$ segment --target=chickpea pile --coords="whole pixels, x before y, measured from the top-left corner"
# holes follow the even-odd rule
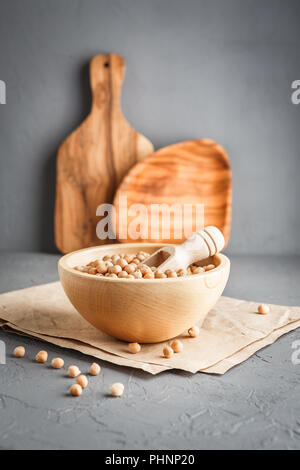
[[[118,278],[127,279],[153,279],[174,278],[197,274],[214,269],[216,265],[212,264],[205,266],[190,265],[187,269],[178,269],[177,271],[169,269],[164,272],[155,267],[150,267],[145,264],[142,264],[151,254],[141,251],[135,254],[120,254],[111,256],[107,255],[101,259],[97,259],[85,265],[75,267],[75,269],[81,272],[91,274],[100,277]]]

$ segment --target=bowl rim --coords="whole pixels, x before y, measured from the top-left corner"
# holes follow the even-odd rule
[[[167,246],[171,244],[157,243],[116,243],[114,244],[98,245],[96,246],[85,248],[71,252],[62,256],[58,261],[58,268],[68,272],[75,276],[85,279],[92,279],[97,282],[123,282],[129,279],[124,278],[115,278],[96,276],[92,274],[80,272],[69,266],[67,264],[68,259],[75,254],[85,252],[93,251],[100,248],[107,249],[119,247],[130,248],[134,246],[155,247]],[[230,267],[230,261],[228,257],[222,253],[217,253],[216,255],[220,260],[220,264],[215,268],[211,270],[190,276],[185,276],[173,278],[135,279],[130,279],[130,284],[138,282],[138,283],[145,282],[150,283],[155,282],[186,282],[190,280],[202,278],[212,275],[225,269],[229,265]]]

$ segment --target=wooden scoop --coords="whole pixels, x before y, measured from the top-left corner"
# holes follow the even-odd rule
[[[216,226],[207,226],[202,230],[194,234],[183,243],[180,245],[167,246],[158,250],[145,261],[139,264],[145,264],[151,267],[156,267],[165,272],[168,269],[176,270],[181,268],[184,269],[194,263],[212,256],[219,252],[224,248],[225,242],[222,232]]]

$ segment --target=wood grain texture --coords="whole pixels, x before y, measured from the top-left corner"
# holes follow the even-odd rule
[[[123,116],[120,104],[121,91],[125,69],[124,59],[115,54],[106,54],[93,57],[90,64],[90,78],[92,93],[92,108],[88,117],[62,144],[59,149],[57,159],[57,177],[55,219],[55,240],[57,248],[64,253],[90,246],[105,243],[96,237],[96,226],[99,219],[96,215],[96,208],[103,203],[111,203],[116,188],[126,173],[134,164],[153,152],[153,147],[150,141],[133,129]]]
[[[185,238],[176,239],[174,228],[176,216],[171,220],[170,238],[166,239],[163,235],[161,219],[159,221],[151,220],[150,209],[151,204],[191,204],[193,208],[189,222],[193,232],[200,230],[195,224],[196,213],[195,208],[197,204],[204,204],[204,220],[203,226],[214,225],[221,230],[227,243],[230,235],[232,186],[231,179],[231,172],[228,155],[222,146],[209,139],[203,139],[179,143],[160,149],[144,160],[133,167],[128,173],[118,188],[114,201],[117,215],[117,222],[116,233],[121,242],[128,242],[133,241],[127,228],[123,224],[124,217],[120,207],[120,197],[127,197],[127,204],[128,208],[134,204],[143,204],[147,205],[148,235],[141,242],[151,242],[178,243],[183,242]],[[127,213],[127,226],[129,227],[134,218]],[[153,229],[157,231],[157,237],[151,237],[150,233]],[[125,238],[123,233],[128,233]]]
[[[230,268],[230,260],[225,256],[220,254],[210,259],[217,267],[213,270],[195,275],[177,278],[159,279],[127,279],[100,277],[80,272],[72,268],[78,265],[83,265],[95,259],[100,258],[107,254],[128,253],[135,253],[141,248],[139,243],[133,244],[118,244],[89,248],[63,256],[59,261],[58,268],[61,282],[68,298],[80,314],[91,324],[102,331],[121,340],[132,342],[153,343],[167,340],[177,336],[195,324],[201,325],[208,312],[216,303],[223,291],[228,279]],[[158,244],[145,244],[144,249],[151,254],[162,246]]]

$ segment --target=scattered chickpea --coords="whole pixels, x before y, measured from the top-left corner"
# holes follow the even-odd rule
[[[70,365],[68,369],[68,373],[69,377],[75,378],[76,377],[80,374],[80,370],[77,366],[73,365]]]
[[[121,383],[115,383],[111,385],[109,389],[112,396],[117,397],[119,397],[123,395],[124,389],[124,385]]]
[[[76,383],[71,386],[69,390],[71,395],[77,397],[81,395],[82,393],[82,387],[78,384]]]
[[[82,389],[86,388],[88,384],[88,380],[86,376],[82,374],[78,376],[76,380],[76,383],[81,386]]]
[[[95,376],[99,375],[100,371],[101,371],[101,367],[96,363],[93,363],[90,367],[90,369],[89,370],[91,375]]]
[[[56,369],[61,369],[64,365],[64,360],[61,358],[55,358],[53,359],[52,359],[51,363],[53,368]]]
[[[200,330],[198,326],[194,326],[190,328],[189,327],[188,333],[190,337],[195,338],[199,336]]]
[[[163,354],[166,358],[170,358],[172,357],[174,353],[173,349],[169,346],[165,346],[163,350]]]
[[[179,340],[174,340],[171,345],[171,347],[175,353],[178,353],[182,351],[183,349],[183,345],[181,341]]]
[[[44,363],[46,362],[48,358],[48,354],[47,352],[42,350],[43,351],[38,352],[36,356],[36,358],[35,358],[38,363]]]
[[[270,311],[270,307],[266,304],[262,304],[258,306],[258,312],[259,314],[263,314],[264,315],[269,313]]]
[[[14,356],[18,358],[23,358],[25,355],[25,348],[23,346],[19,346],[15,348],[13,352]]]
[[[204,267],[205,271],[209,271],[215,268],[215,265],[211,264],[208,265]]]
[[[133,354],[135,354],[141,351],[141,347],[140,344],[135,342],[136,343],[129,343],[128,346],[129,351]]]

